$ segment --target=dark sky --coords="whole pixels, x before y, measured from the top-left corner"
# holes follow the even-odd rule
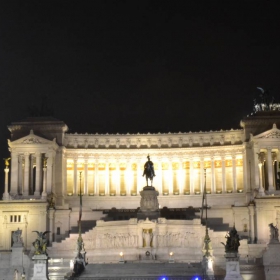
[[[279,74],[280,60],[279,35],[280,23],[279,10],[276,5],[277,1],[107,1],[30,1],[1,1],[0,6],[0,130],[1,158],[8,155],[6,140],[9,136],[6,126],[13,121],[19,120],[28,116],[28,106],[41,106],[42,96],[48,96],[47,104],[53,108],[55,117],[64,121],[69,127],[71,132],[164,132],[193,131],[238,128],[240,119],[252,111],[253,100],[258,94],[257,85],[267,89],[279,100],[280,84]]]

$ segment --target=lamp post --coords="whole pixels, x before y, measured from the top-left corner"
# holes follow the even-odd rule
[[[203,210],[205,207],[205,233],[203,249],[203,254],[204,252],[202,263],[203,270],[203,274],[208,276],[208,279],[215,279],[214,277],[213,264],[212,248],[211,244],[211,240],[209,236],[208,229],[208,215],[207,211],[208,209],[207,200],[206,181],[206,167],[204,170],[204,189],[203,193],[202,206],[201,220],[202,222],[203,214]]]

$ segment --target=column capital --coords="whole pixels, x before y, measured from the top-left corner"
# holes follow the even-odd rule
[[[37,151],[36,153],[35,151],[35,156],[38,157],[42,155],[42,153]]]
[[[30,155],[30,153],[28,152],[24,152],[24,156],[26,157]]]

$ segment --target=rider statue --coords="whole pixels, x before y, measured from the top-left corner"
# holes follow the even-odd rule
[[[153,163],[150,159],[150,158],[149,154],[147,157],[148,161],[145,163],[144,168],[143,176],[146,176],[147,186],[148,188],[148,179],[150,179],[151,183],[151,188],[152,186],[153,177],[155,177],[154,167]]]

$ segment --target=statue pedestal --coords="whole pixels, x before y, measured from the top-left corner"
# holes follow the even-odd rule
[[[280,247],[280,243],[276,241],[274,242],[276,243],[269,243],[265,252],[263,256],[263,264],[265,268],[264,270],[265,272],[266,280],[275,280],[279,279],[279,273],[280,261],[279,257]]]
[[[214,279],[213,261],[213,260],[212,256],[205,256],[204,254],[202,262],[202,266],[204,271],[204,274],[207,275],[208,278],[206,279]]]
[[[11,266],[19,267],[22,266],[23,260],[23,248],[22,243],[18,243],[20,244],[14,244],[14,246],[12,246],[11,261]]]
[[[34,270],[33,277],[30,279],[33,280],[48,280],[48,256],[44,254],[40,254],[42,255],[35,255],[31,258],[34,262]]]
[[[141,198],[140,205],[140,209],[137,215],[138,220],[140,219],[144,219],[149,218],[150,220],[159,218],[160,216],[158,199],[157,198],[159,194],[158,191],[156,191],[154,187],[150,186],[145,186],[142,191],[140,191]]]
[[[226,273],[225,280],[243,280],[242,276],[240,274],[239,258],[239,254],[234,252],[232,253],[226,253],[225,257],[226,259]]]

